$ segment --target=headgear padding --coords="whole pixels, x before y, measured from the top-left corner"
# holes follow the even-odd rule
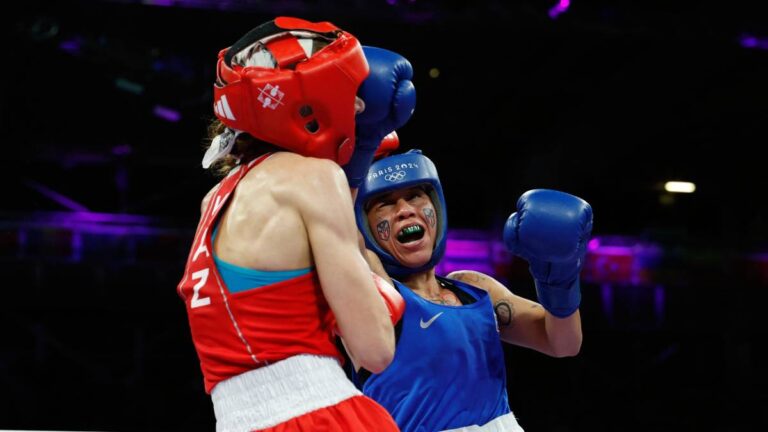
[[[355,135],[355,99],[358,88],[370,71],[360,44],[355,37],[328,22],[314,23],[295,18],[280,17],[255,28],[230,47],[220,51],[217,66],[217,78],[214,88],[214,110],[218,119],[231,129],[246,132],[260,140],[303,155],[334,160],[341,165],[347,163],[354,149]]]

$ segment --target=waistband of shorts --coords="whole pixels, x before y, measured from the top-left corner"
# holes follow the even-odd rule
[[[483,425],[474,425],[442,431],[443,432],[525,432],[518,423],[513,413],[509,411],[509,413],[502,415]]]
[[[335,358],[311,355],[298,355],[239,375],[218,383],[213,389],[211,393],[217,424],[216,432],[245,431],[270,427],[318,409],[334,405],[344,400],[361,394],[348,379]]]

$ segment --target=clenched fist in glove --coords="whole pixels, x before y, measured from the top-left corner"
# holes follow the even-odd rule
[[[517,200],[517,211],[508,218],[504,230],[504,242],[510,252],[528,261],[530,271],[535,281],[538,298],[543,307],[553,315],[562,318],[569,316],[579,308],[581,297],[579,282],[579,276],[586,252],[586,246],[591,234],[593,219],[591,206],[581,198],[555,190],[538,189],[526,192]]]
[[[380,48],[365,46],[363,50],[369,65],[370,73],[358,90],[357,96],[364,104],[363,111],[356,116],[356,138],[355,149],[350,160],[343,168],[347,176],[350,187],[357,188],[365,177],[377,149],[385,136],[406,124],[415,109],[416,97],[415,87],[412,82],[413,70],[409,61],[399,54]]]

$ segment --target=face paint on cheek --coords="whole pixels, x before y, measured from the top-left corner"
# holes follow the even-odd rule
[[[386,241],[389,240],[390,236],[390,226],[388,221],[387,220],[383,220],[377,224],[377,232],[379,236],[379,237],[382,241]]]
[[[424,215],[428,222],[431,227],[435,227],[436,223],[436,217],[434,209],[430,208],[425,208],[423,211]]]

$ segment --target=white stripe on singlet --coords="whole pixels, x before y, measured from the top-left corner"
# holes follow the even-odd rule
[[[334,405],[344,400],[361,394],[347,378],[337,361],[330,357],[307,355],[298,355],[239,375],[218,383],[211,392],[215,415],[217,420],[216,432],[238,432],[271,427],[291,419],[318,409]]]

